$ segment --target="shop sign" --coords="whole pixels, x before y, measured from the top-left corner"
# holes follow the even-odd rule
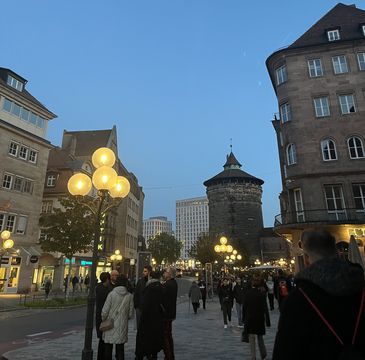
[[[91,266],[92,265],[92,261],[81,260],[81,266]]]
[[[71,261],[67,258],[65,258],[64,263],[65,264],[69,264],[70,262]],[[75,264],[75,257],[72,257],[71,262],[73,264]]]
[[[34,263],[33,264],[38,262],[38,256],[34,255],[30,256],[30,260],[29,258],[30,263]]]
[[[8,264],[9,262],[9,258],[7,257],[1,257],[1,264]]]

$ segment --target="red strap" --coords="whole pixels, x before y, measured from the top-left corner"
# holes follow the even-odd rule
[[[357,318],[356,325],[355,327],[353,336],[352,341],[352,345],[356,344],[355,343],[356,336],[357,334],[358,328],[360,321],[363,309],[365,297],[365,289],[363,289],[363,291],[360,306]]]

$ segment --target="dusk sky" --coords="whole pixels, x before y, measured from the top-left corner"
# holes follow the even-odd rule
[[[263,209],[265,226],[272,226],[275,215],[279,213],[278,197],[281,187],[279,164],[275,134],[271,121],[277,109],[276,99],[265,65],[266,58],[277,49],[289,45],[338,2],[327,0],[309,0],[305,1],[187,0],[2,0],[0,30],[2,41],[0,66],[9,68],[28,80],[27,89],[58,117],[49,124],[47,139],[55,145],[60,145],[63,131],[107,129],[117,125],[119,155],[128,170],[135,173],[145,193],[144,218],[162,215],[175,222],[175,200],[206,195],[203,181],[221,172],[232,137],[234,154],[243,165],[243,170],[264,180],[263,191]]]

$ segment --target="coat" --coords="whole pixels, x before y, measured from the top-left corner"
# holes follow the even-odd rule
[[[142,356],[158,353],[163,347],[164,330],[163,323],[163,308],[162,303],[163,291],[161,283],[156,279],[150,279],[147,283],[145,288],[142,294],[140,307],[141,315],[139,326],[136,339],[136,356]]]
[[[102,333],[99,329],[100,325],[102,321],[102,315],[101,317],[102,310],[108,295],[111,291],[111,287],[109,285],[105,287],[103,283],[98,283],[96,286],[96,303],[95,318],[95,322],[97,334],[98,338],[102,338]]]
[[[237,304],[243,304],[244,297],[247,290],[242,284],[236,284],[233,289],[233,296]]]
[[[232,307],[233,305],[233,293],[232,288],[230,284],[226,285],[223,285],[219,287],[218,293],[221,304],[227,304]]]
[[[202,297],[200,289],[196,283],[193,283],[190,288],[189,293],[189,298],[190,298],[192,303],[199,303],[199,302]]]
[[[139,309],[141,305],[141,300],[143,292],[145,288],[147,282],[147,278],[143,277],[139,279],[134,290],[134,308]]]
[[[328,258],[316,261],[307,268],[298,273],[296,277],[296,286],[289,295],[283,305],[274,347],[273,360],[307,360],[322,359],[326,360],[338,359],[339,354],[342,350],[342,346],[304,297],[299,289],[303,289],[346,345],[351,343],[359,308],[360,300],[364,284],[364,272],[359,265],[352,264],[347,261],[336,258]],[[355,341],[355,345],[365,360],[365,308],[363,311]]]
[[[265,323],[266,321],[266,326],[270,326],[270,320],[266,298],[266,293],[257,288],[253,287],[247,291],[243,302],[244,312],[245,326],[247,330],[248,334],[265,335]]]
[[[176,316],[176,306],[177,298],[178,286],[176,280],[172,278],[172,279],[167,280],[163,285],[163,306],[165,311],[164,312],[164,319],[170,321],[175,320]]]
[[[103,342],[111,344],[125,344],[128,340],[128,320],[132,318],[134,313],[133,302],[133,296],[128,292],[126,287],[122,286],[116,286],[108,295],[106,301],[102,309],[101,317],[103,321],[109,318],[114,318],[114,327],[111,329],[103,332]],[[122,303],[124,301],[123,305],[120,311],[118,313],[118,308]]]

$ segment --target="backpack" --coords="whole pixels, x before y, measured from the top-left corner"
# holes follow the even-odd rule
[[[286,280],[282,280],[280,281],[279,282],[279,293],[281,297],[287,297],[289,293]]]
[[[365,360],[364,356],[354,347],[355,342],[359,325],[363,310],[365,298],[365,289],[363,289],[362,296],[355,326],[351,344],[345,344],[330,324],[317,307],[312,301],[302,288],[299,288],[299,290],[304,296],[308,302],[316,312],[321,319],[329,329],[339,342],[342,346],[342,350],[337,359],[340,360]]]

